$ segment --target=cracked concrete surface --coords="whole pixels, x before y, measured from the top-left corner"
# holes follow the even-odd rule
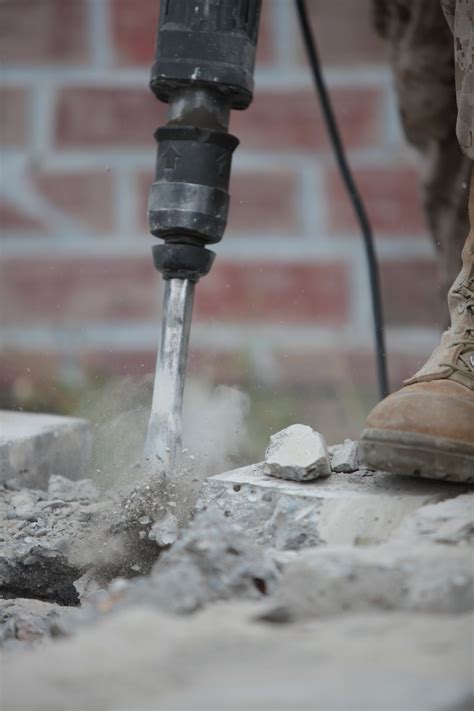
[[[356,465],[357,445],[348,441],[329,450],[333,471],[329,478],[304,483],[268,477],[259,464],[207,479],[191,521],[188,501],[181,507],[177,488],[146,480],[124,491],[100,496],[92,481],[70,481],[56,473],[39,488],[27,488],[18,478],[0,486],[0,641],[4,681],[4,709],[52,710],[219,709],[304,709],[384,711],[469,711],[473,708],[474,498],[472,487],[399,478],[384,472],[348,471]]]

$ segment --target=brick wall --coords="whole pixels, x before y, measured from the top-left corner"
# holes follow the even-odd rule
[[[152,266],[145,211],[155,152],[152,134],[166,114],[147,89],[159,0],[2,0],[0,7],[1,44],[4,63],[1,108],[3,152],[1,177],[3,382],[27,370],[33,378],[97,368],[122,374],[153,371],[159,319],[160,282]],[[192,339],[191,369],[223,381],[242,381],[251,377],[264,385],[373,382],[372,329],[365,259],[359,235],[333,162],[296,27],[293,3],[289,0],[265,0],[258,59],[255,102],[247,112],[233,114],[231,128],[242,141],[234,159],[230,224],[212,273],[199,285]],[[437,340],[436,269],[420,206],[416,163],[401,137],[389,72],[383,50],[371,29],[368,0],[309,0],[324,65],[345,141],[376,232],[383,279],[392,378],[398,382],[427,355]]]

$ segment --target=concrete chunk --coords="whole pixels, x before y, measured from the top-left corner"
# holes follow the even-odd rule
[[[295,424],[275,434],[270,438],[270,442],[265,454],[264,474],[279,478],[297,481],[309,481],[329,476],[331,471],[327,446],[323,436],[308,426]]]
[[[359,469],[358,446],[358,442],[347,439],[340,445],[335,448],[332,455],[331,466],[332,471],[339,473],[349,473],[357,471]]]
[[[299,552],[293,561],[286,565],[281,583],[263,618],[272,621],[292,621],[337,614],[379,610],[408,610],[426,613],[453,614],[471,611],[474,606],[474,572],[472,564],[472,553],[469,548],[428,544],[419,545],[408,549],[396,543],[391,543],[375,546],[328,546]]]
[[[36,488],[45,488],[51,474],[58,474],[69,479],[78,479],[83,477],[87,470],[91,453],[92,437],[88,421],[80,419],[41,414],[0,411],[0,483],[16,477],[22,486],[32,486]]]
[[[148,534],[148,539],[156,542],[159,546],[164,547],[168,546],[174,543],[178,537],[179,531],[179,526],[178,521],[174,515],[168,510],[163,517],[163,518],[153,524]]]

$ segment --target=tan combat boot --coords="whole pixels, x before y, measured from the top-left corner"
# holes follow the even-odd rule
[[[474,482],[474,177],[471,181],[469,212],[471,229],[462,253],[463,267],[449,293],[448,301],[452,325],[443,335],[440,344],[424,366],[415,376],[405,382],[404,387],[381,401],[369,414],[360,442],[361,461],[368,467],[406,475],[462,482]]]

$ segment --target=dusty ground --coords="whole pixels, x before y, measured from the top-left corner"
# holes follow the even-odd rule
[[[470,711],[473,707],[474,496],[467,487],[442,488],[435,502],[412,506],[378,539],[333,545],[322,534],[274,539],[257,536],[241,517],[240,524],[226,507],[208,501],[193,518],[190,500],[183,508],[178,490],[145,480],[139,486],[107,496],[99,494],[91,480],[75,482],[52,476],[47,490],[28,489],[11,481],[0,488],[0,638],[2,646],[3,709],[58,711],[120,711],[216,709],[301,709],[377,711]],[[296,534],[304,516],[268,497],[266,502],[288,519]],[[364,471],[350,473],[351,482],[375,476],[383,493],[383,476]],[[323,484],[344,491],[344,474],[333,473]],[[341,528],[348,508],[341,507]],[[407,481],[407,491],[416,491]]]

